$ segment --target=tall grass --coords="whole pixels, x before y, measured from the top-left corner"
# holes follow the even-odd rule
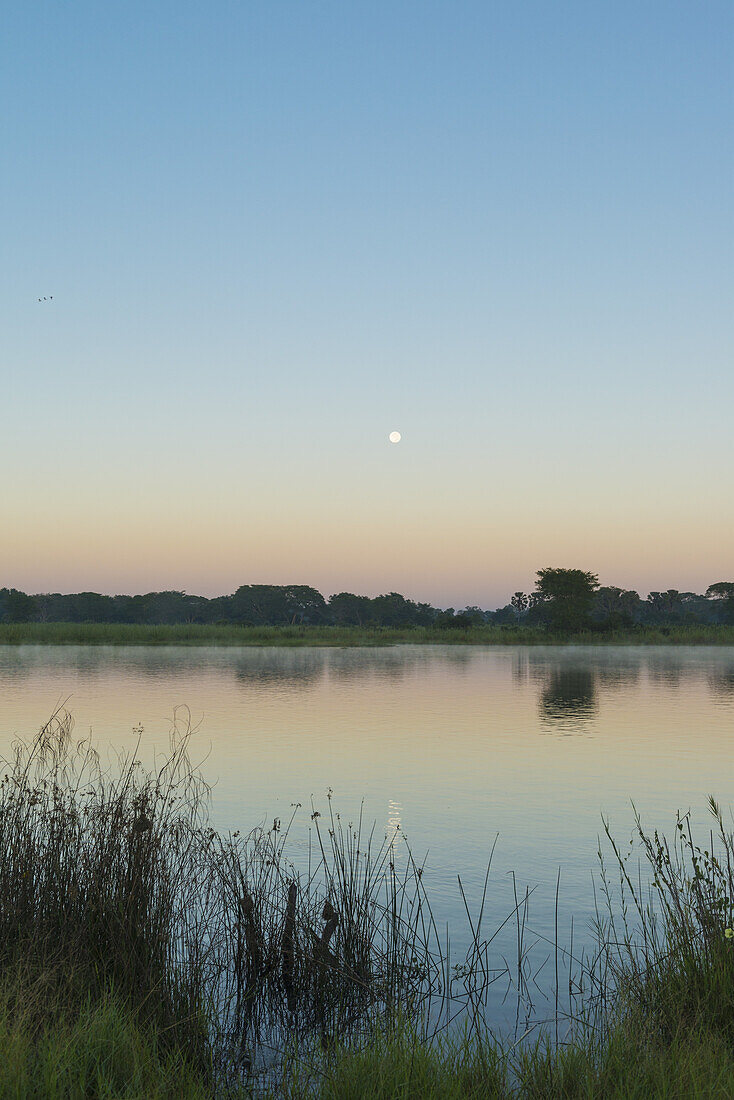
[[[332,810],[312,813],[315,844],[310,869],[299,876],[284,855],[290,824],[222,836],[207,824],[207,785],[188,757],[190,731],[184,712],[174,724],[168,754],[148,771],[140,764],[139,745],[111,766],[104,766],[89,739],[75,739],[70,715],[59,710],[30,744],[18,742],[0,780],[0,1096],[223,1096],[229,1093],[331,1099],[355,1097],[666,1097],[734,1095],[734,839],[713,799],[707,840],[699,841],[688,817],[678,817],[671,840],[636,823],[637,848],[619,845],[606,828],[613,863],[602,859],[598,896],[596,951],[576,958],[573,946],[553,945],[557,991],[560,959],[569,963],[567,1005],[557,999],[550,1027],[534,1042],[532,1027],[514,1043],[492,1037],[483,1015],[492,983],[510,978],[510,967],[490,968],[494,932],[482,929],[487,887],[477,915],[465,908],[473,936],[464,963],[452,968],[423,886],[423,870],[408,853],[399,873],[391,842],[377,843],[371,830],[344,824]],[[520,895],[515,912],[518,945],[513,988],[521,994],[533,983],[526,948],[527,895]],[[464,1031],[439,1027],[462,1000]]]
[[[719,804],[711,797],[708,807],[716,825],[709,830],[705,848],[696,842],[689,814],[678,816],[672,841],[656,832],[646,832],[637,816],[637,833],[648,871],[646,890],[642,889],[640,877],[629,872],[629,854],[621,851],[607,825],[605,829],[620,872],[619,905],[609,901],[606,872],[602,865],[602,885],[607,899],[605,920],[599,922],[599,940],[603,947],[603,968],[611,975],[620,1006],[634,1009],[646,1022],[650,1037],[669,1044],[681,1030],[710,1031],[734,1045],[734,836],[726,830]]]
[[[485,1030],[468,1029],[428,1046],[419,1040],[408,1019],[387,1032],[376,1030],[367,1042],[345,1044],[331,1062],[316,1067],[297,1063],[277,1094],[294,1097],[310,1095],[329,1100],[369,1097],[373,1100],[478,1097],[581,1100],[710,1097],[726,1100],[734,1094],[734,835],[725,828],[720,808],[712,798],[709,806],[715,823],[702,847],[696,840],[688,815],[677,819],[672,842],[655,831],[647,833],[637,817],[638,848],[621,848],[605,826],[617,872],[615,885],[602,854],[596,949],[589,959],[577,958],[571,983],[577,992],[565,1016],[562,1039],[554,1039],[553,1027],[533,1043],[500,1043]],[[642,855],[642,863],[634,869],[634,853]]]
[[[391,843],[341,821],[330,808],[324,824],[313,810],[316,846],[308,873],[299,876],[284,856],[289,824],[222,836],[207,824],[207,784],[190,762],[187,711],[174,722],[169,753],[149,771],[139,761],[140,744],[106,769],[89,739],[75,739],[70,715],[61,709],[29,744],[17,742],[0,778],[0,975],[21,967],[31,980],[41,976],[74,1011],[89,1000],[96,1006],[112,995],[131,1014],[135,1024],[158,1035],[164,1057],[178,1051],[206,1081],[221,1083],[265,1071],[285,1046],[324,1047],[406,1005],[417,1013],[449,998],[451,980],[422,882],[422,870],[408,853],[401,872],[396,869]]]
[[[0,623],[0,645],[84,645],[207,646],[331,646],[344,647],[407,644],[476,645],[734,645],[734,625],[646,626],[605,632],[583,631],[574,633],[554,634],[540,627],[522,626],[478,626],[467,629],[442,629],[427,627],[407,627],[403,628],[340,626],[249,626],[192,624],[152,625],[53,622],[49,623]]]
[[[127,1100],[206,1100],[212,1093],[202,1075],[175,1049],[163,1052],[159,1034],[142,1026],[122,1000],[110,994],[70,1004],[50,975],[41,973],[34,976],[26,971],[6,971],[0,986],[0,1096],[19,1100],[41,1098],[48,1100],[87,1100],[105,1097]]]

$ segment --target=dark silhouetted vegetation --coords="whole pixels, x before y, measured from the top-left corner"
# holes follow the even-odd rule
[[[539,633],[548,640],[584,634],[640,636],[643,642],[650,631],[700,627],[734,626],[734,582],[716,581],[702,594],[675,590],[653,591],[644,600],[637,592],[613,586],[600,586],[597,575],[583,570],[547,567],[538,571],[533,592],[515,592],[505,607],[486,611],[477,606],[443,609],[391,592],[373,597],[342,592],[326,597],[308,585],[242,585],[231,595],[208,598],[179,591],[152,592],[142,595],[107,595],[93,592],[27,594],[16,589],[0,588],[0,639],[10,641],[15,636],[1,628],[13,625],[95,624],[118,628],[107,635],[110,641],[136,636],[131,628],[126,636],[123,628],[177,627],[182,629],[181,639],[188,639],[187,628],[237,628],[240,632],[279,627],[278,644],[288,644],[288,638],[303,639],[303,633],[287,634],[299,628],[320,629],[323,644],[357,644],[332,640],[328,632],[349,629],[372,635],[375,631],[414,632],[407,640],[433,640],[434,631],[450,641],[453,635],[464,635],[463,640],[490,640],[476,636],[491,627],[502,631],[522,628],[525,641],[532,642]],[[148,644],[157,638],[148,629],[137,636],[141,644]],[[230,644],[242,644],[244,633],[230,634]],[[205,634],[199,630],[198,637],[216,641],[217,633]],[[95,635],[81,632],[77,639],[82,642]],[[49,630],[48,640],[61,639]],[[40,640],[43,631],[28,635]],[[67,641],[70,631],[61,632]]]
[[[536,590],[533,596],[533,609],[538,612],[538,616],[555,632],[576,631],[588,627],[591,621],[590,616],[595,591],[599,588],[598,577],[591,573],[576,569],[546,568],[540,570],[537,575]]]
[[[518,623],[514,621],[504,624],[489,624],[449,629],[436,625],[428,627],[408,626],[400,628],[332,626],[271,626],[255,627],[224,625],[146,625],[79,623],[0,623],[0,645],[200,646],[357,647],[376,647],[402,644],[459,646],[466,645],[734,645],[734,625],[705,624],[672,626],[636,626],[598,629],[594,627],[576,632],[552,632],[542,624]]]

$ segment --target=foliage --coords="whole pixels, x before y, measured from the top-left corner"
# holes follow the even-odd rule
[[[369,597],[356,595],[346,592],[331,595],[328,602],[328,610],[332,622],[339,625],[352,625],[362,627],[372,617],[370,613],[372,601]]]
[[[488,625],[503,627],[525,626],[544,629],[553,634],[590,630],[610,632],[636,628],[734,624],[734,582],[719,581],[709,586],[705,595],[675,590],[652,591],[644,601],[637,592],[614,586],[600,587],[596,575],[578,569],[540,569],[535,592],[516,591],[507,605],[491,612],[472,605],[458,611],[452,607],[442,610],[391,591],[374,597],[346,592],[334,593],[327,601],[319,591],[308,585],[241,585],[234,593],[209,599],[179,591],[152,592],[140,595],[108,595],[87,591],[73,594],[45,593],[30,595],[15,589],[0,588],[0,624],[40,623],[95,624],[114,626],[226,626],[252,629],[271,627],[345,628],[396,630],[439,630],[470,632]]]
[[[392,627],[428,625],[434,619],[435,611],[429,605],[413,602],[395,591],[388,594],[379,596],[370,601],[370,619],[376,625]]]
[[[641,620],[641,601],[637,591],[627,590],[614,586],[605,586],[600,588],[595,592],[592,608],[592,617],[595,621],[603,623],[612,629],[630,627]]]
[[[315,623],[323,621],[326,615],[326,604],[322,595],[311,586],[297,585],[278,586],[270,585],[242,585],[229,599],[229,616],[234,622],[244,625],[269,625]]]
[[[510,602],[512,607],[513,607],[519,616],[523,614],[529,609],[529,598],[523,591],[516,591],[513,595]]]
[[[734,582],[729,582],[719,581],[709,586],[706,592],[706,597],[720,603],[723,608],[723,621],[729,623],[734,623]]]
[[[595,574],[577,569],[555,568],[548,567],[537,571],[536,592],[539,599],[539,618],[555,630],[578,630],[588,625],[595,592],[599,587],[599,580]]]
[[[23,623],[31,621],[37,616],[38,604],[35,598],[15,589],[1,589],[0,594],[0,606],[4,620],[13,623]]]

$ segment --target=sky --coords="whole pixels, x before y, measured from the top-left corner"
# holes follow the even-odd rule
[[[310,583],[322,591],[397,592],[438,605],[498,607],[546,566],[581,568],[626,588],[698,590],[734,575],[734,374],[732,370],[734,14],[730,1],[390,0],[276,0],[272,2],[48,2],[5,7],[0,56],[1,211],[0,585],[39,591],[227,593],[244,583]]]

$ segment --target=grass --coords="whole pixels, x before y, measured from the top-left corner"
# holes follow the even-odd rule
[[[211,1093],[200,1073],[177,1051],[161,1052],[160,1036],[142,1026],[122,1000],[110,994],[75,1005],[73,1010],[57,995],[58,979],[47,973],[34,977],[17,973],[6,976],[0,992],[0,1098],[44,1098],[48,1100],[89,1100],[93,1098],[123,1100],[206,1100]]]
[[[548,1033],[533,1044],[502,1045],[483,1028],[470,1028],[427,1046],[405,1017],[393,1029],[375,1030],[366,1042],[345,1044],[330,1058],[317,1064],[298,1061],[273,1097],[315,1096],[322,1100],[393,1100],[481,1098],[544,1100],[719,1098],[734,1096],[734,836],[725,830],[719,806],[711,799],[710,808],[716,823],[703,850],[695,843],[688,817],[678,819],[672,844],[656,833],[646,834],[638,820],[638,838],[650,877],[650,890],[643,891],[641,875],[631,873],[629,854],[621,851],[607,830],[620,880],[615,898],[602,860],[602,895],[606,900],[606,916],[598,919],[599,950],[590,963],[580,962],[575,981],[587,983],[577,1010],[565,1019],[567,1039],[551,1043]]]
[[[643,626],[606,632],[589,631],[555,636],[539,627],[489,625],[467,629],[440,629],[425,627],[390,628],[365,628],[346,626],[272,626],[253,627],[197,624],[149,625],[88,623],[0,623],[0,645],[223,646],[329,646],[344,647],[407,644],[476,645],[734,645],[734,625]]]
[[[75,740],[69,715],[59,711],[30,744],[18,743],[0,779],[0,1098],[260,1097],[324,1100],[481,1097],[584,1100],[591,1097],[728,1097],[734,1095],[734,839],[713,799],[708,839],[698,844],[688,816],[677,818],[671,841],[637,823],[637,847],[620,847],[606,827],[615,875],[601,859],[596,952],[573,960],[568,1009],[533,1043],[534,1030],[513,1045],[494,1038],[482,1021],[488,985],[510,973],[489,970],[491,934],[467,911],[474,938],[460,975],[452,975],[422,884],[422,870],[408,857],[399,876],[388,844],[376,845],[370,832],[313,810],[314,852],[308,873],[299,877],[285,859],[288,826],[222,836],[207,825],[207,785],[189,760],[187,723],[174,724],[170,753],[147,772],[134,752],[105,770],[89,740]],[[445,1005],[466,990],[464,1030],[437,1030]],[[633,867],[637,852],[647,872]]]
[[[678,1037],[666,1047],[654,1047],[639,1040],[629,1026],[613,1031],[600,1051],[577,1045],[565,1048],[534,1047],[513,1062],[494,1046],[471,1038],[443,1041],[429,1048],[417,1041],[408,1029],[377,1037],[360,1051],[341,1051],[328,1071],[319,1076],[300,1067],[270,1097],[299,1100],[307,1095],[322,1100],[528,1100],[664,1100],[699,1098],[727,1100],[734,1094],[734,1061],[730,1047],[711,1033],[692,1033]]]
[[[168,755],[147,772],[138,758],[140,736],[133,751],[105,770],[90,740],[74,738],[71,717],[61,709],[30,743],[17,742],[0,780],[0,976],[21,973],[25,984],[45,981],[52,1003],[61,1003],[72,1019],[88,1006],[106,1008],[110,995],[123,1006],[135,1027],[157,1038],[160,1058],[183,1057],[207,1085],[218,1088],[260,1075],[269,1052],[297,1040],[302,1047],[367,1026],[399,1003],[423,1004],[441,994],[446,970],[422,884],[422,870],[408,858],[400,875],[392,862],[390,844],[343,822],[329,809],[323,825],[317,810],[312,811],[314,848],[307,875],[298,875],[284,856],[289,825],[223,835],[207,825],[208,786],[188,757],[190,725],[175,721]]]

